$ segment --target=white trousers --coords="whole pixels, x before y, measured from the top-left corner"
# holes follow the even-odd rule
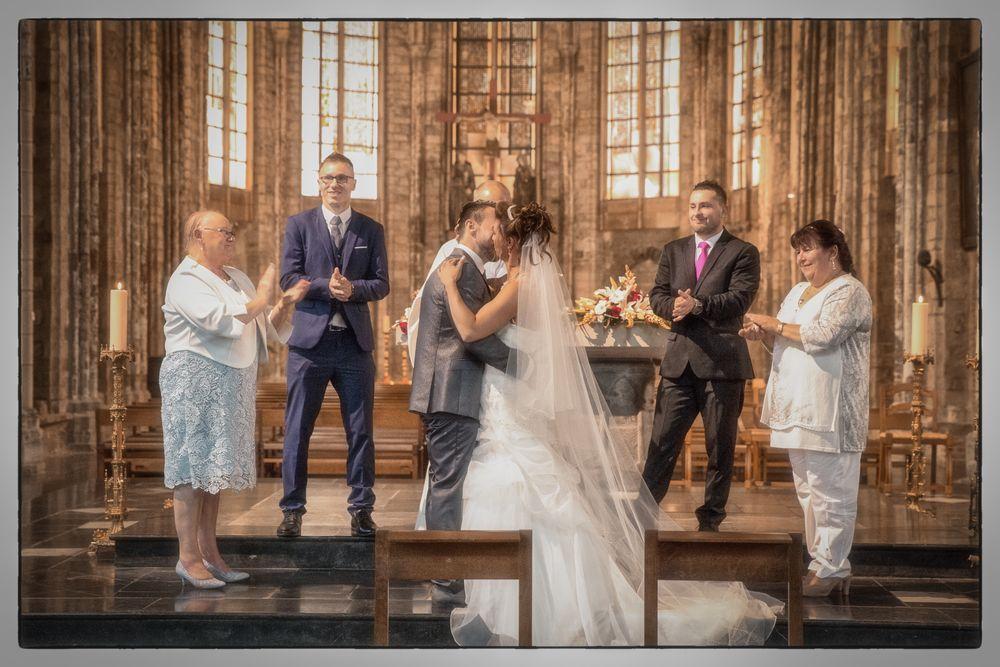
[[[851,569],[848,557],[852,546],[856,523],[861,452],[833,453],[789,448],[788,452],[798,499],[803,509],[805,528],[805,543],[812,560],[807,568],[821,578],[849,576]]]

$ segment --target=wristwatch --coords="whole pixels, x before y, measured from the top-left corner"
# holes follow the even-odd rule
[[[703,305],[701,301],[697,299],[694,299],[694,305],[691,311],[693,315],[700,315],[703,311]]]

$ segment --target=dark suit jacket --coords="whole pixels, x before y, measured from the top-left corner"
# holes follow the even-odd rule
[[[380,300],[390,291],[387,255],[382,225],[356,210],[352,211],[340,253],[335,250],[321,208],[315,208],[290,217],[286,224],[281,265],[280,287],[287,289],[303,278],[310,281],[310,287],[305,298],[297,304],[292,322],[293,331],[287,344],[308,349],[317,346],[332,316],[334,306],[341,309],[362,350],[369,352],[375,348],[368,302]],[[353,294],[347,302],[335,302],[329,291],[329,282],[335,266],[340,266],[341,273],[353,282]]]
[[[656,314],[673,323],[660,370],[661,377],[679,378],[689,364],[696,377],[704,379],[751,379],[754,375],[746,341],[737,334],[754,299],[760,283],[760,262],[757,248],[724,230],[716,245],[712,248],[699,280],[695,279],[695,239],[693,235],[672,241],[663,247],[654,286],[650,293],[650,305]],[[678,322],[673,322],[672,311],[677,291],[691,288],[693,296],[702,302],[704,310],[700,315],[689,314]]]
[[[489,364],[503,371],[506,367],[510,349],[494,334],[472,343],[464,343],[453,323],[444,286],[436,271],[431,273],[424,286],[421,297],[419,323],[414,356],[409,410],[421,414],[443,412],[479,419],[484,364]],[[491,298],[487,283],[473,261],[462,248],[456,248],[449,258],[467,257],[457,282],[462,299],[473,312],[478,312]]]

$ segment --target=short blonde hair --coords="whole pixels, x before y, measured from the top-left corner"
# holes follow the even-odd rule
[[[204,209],[195,212],[190,215],[185,222],[183,231],[185,244],[189,246],[195,242],[195,232],[200,229],[205,221],[212,215],[219,215],[225,219],[225,217],[221,212],[208,209]]]

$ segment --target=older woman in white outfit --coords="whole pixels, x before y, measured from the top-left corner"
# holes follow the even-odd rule
[[[823,597],[837,590],[848,594],[851,568],[849,558],[855,529],[861,453],[865,447],[868,428],[869,365],[872,307],[869,292],[854,276],[852,257],[843,232],[830,221],[816,220],[794,233],[790,240],[805,281],[795,285],[784,300],[776,317],[748,313],[741,336],[773,345],[773,361],[762,408],[761,421],[772,429],[771,446],[788,450],[797,495],[805,516],[805,539],[811,559],[803,590],[805,596]]]
[[[248,573],[232,571],[224,561],[215,542],[220,490],[252,488],[256,482],[254,424],[258,358],[267,359],[267,337],[286,342],[291,332],[290,313],[305,294],[309,283],[304,280],[284,293],[272,310],[270,305],[274,291],[275,267],[269,264],[256,288],[245,273],[228,265],[234,258],[236,233],[233,224],[219,212],[201,210],[189,216],[183,231],[188,253],[168,281],[164,305],[165,357],[160,370],[164,448],[164,483],[174,491],[174,519],[179,541],[179,558],[175,570],[180,578],[198,588],[216,588],[248,578]]]

